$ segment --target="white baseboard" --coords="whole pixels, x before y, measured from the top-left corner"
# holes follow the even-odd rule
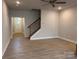
[[[2,52],[2,56],[3,56],[10,42],[11,37],[8,42],[7,42],[5,47]]]
[[[47,39],[55,38],[59,38],[63,40],[71,42],[76,44],[77,42],[74,41],[67,38],[58,36],[53,36],[55,37],[45,37],[33,38],[29,39],[32,40],[36,40]]]
[[[71,42],[76,44],[77,42],[64,37],[59,37],[61,36],[57,37],[63,40]]]
[[[31,40],[38,40],[47,39],[58,38],[58,36],[55,36],[51,37],[45,37],[33,38],[31,37],[30,41]]]

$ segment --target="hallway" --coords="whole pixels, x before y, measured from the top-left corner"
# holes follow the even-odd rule
[[[55,38],[55,39],[40,40],[29,40],[28,38],[20,37],[22,36],[18,37],[14,37],[14,39],[12,39],[3,57],[3,59],[76,59],[76,57],[74,55],[75,48],[75,44],[65,41],[64,40]]]

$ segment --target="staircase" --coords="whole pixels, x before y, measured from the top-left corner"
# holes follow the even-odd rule
[[[39,30],[41,26],[41,19],[40,18],[36,20],[34,22],[28,26],[30,34],[29,33],[29,38],[31,38],[31,36]]]

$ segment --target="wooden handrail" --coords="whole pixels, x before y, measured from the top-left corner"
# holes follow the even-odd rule
[[[28,26],[28,28],[39,20],[40,20],[40,18],[36,20],[34,22]]]

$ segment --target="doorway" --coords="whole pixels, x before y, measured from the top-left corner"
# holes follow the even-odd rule
[[[18,36],[24,36],[24,31],[25,25],[24,21],[25,21],[24,17],[13,17],[11,18],[12,22],[12,31],[13,37]]]

